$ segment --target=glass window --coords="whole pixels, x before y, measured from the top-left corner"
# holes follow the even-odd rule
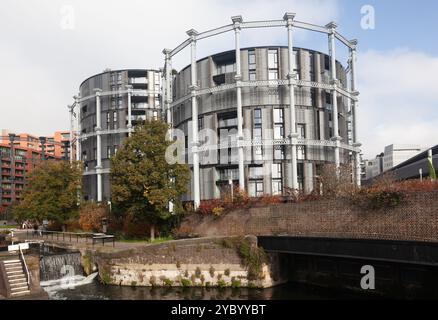
[[[325,70],[330,70],[330,57],[327,55],[325,55],[324,58],[324,62]]]
[[[326,91],[325,97],[326,95],[326,104],[332,104],[332,97],[331,93],[327,92]]]
[[[301,139],[305,139],[306,137],[306,125],[304,124],[297,124],[297,133],[299,134],[299,138]]]
[[[270,49],[268,52],[268,68],[270,69],[274,69],[278,68],[278,50],[274,49]]]
[[[108,146],[107,149],[107,158],[111,158],[112,153],[111,146]]]
[[[269,70],[269,75],[268,79],[271,80],[277,80],[278,78],[278,71],[276,70]]]
[[[282,166],[283,165],[275,163],[277,164],[272,164],[272,178],[275,179],[281,179],[282,177]]]
[[[204,116],[203,118],[202,116],[198,118],[198,128],[199,130],[203,129],[204,125]]]
[[[253,81],[257,80],[256,75],[256,71],[254,70],[250,70],[249,73],[249,81]]]
[[[283,109],[277,108],[276,107],[273,111],[274,121],[274,123],[283,123],[284,119],[284,114]]]
[[[272,182],[272,194],[275,195],[281,195],[283,190],[283,187],[281,179],[273,179]]]
[[[263,168],[262,166],[258,166],[256,167],[249,167],[249,179],[259,179],[263,178]]]
[[[277,160],[284,160],[284,146],[274,146],[274,159]]]
[[[227,168],[223,169],[219,169],[219,172],[220,180],[224,181],[228,181],[230,179],[234,180],[238,180],[239,178],[239,173],[238,168]]]
[[[255,50],[249,50],[248,53],[248,59],[249,65],[249,69],[255,69],[256,67],[256,61]]]
[[[284,137],[284,126],[281,124],[276,124],[274,127],[274,139],[283,139]]]
[[[254,124],[261,124],[262,122],[262,114],[261,109],[255,109],[254,112]]]
[[[258,126],[253,129],[253,139],[256,140],[261,140],[262,138],[262,128]]]
[[[250,197],[258,197],[263,196],[264,193],[263,180],[255,180],[249,182],[249,193]]]

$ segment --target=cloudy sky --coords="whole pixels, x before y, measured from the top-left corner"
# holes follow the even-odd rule
[[[79,84],[86,78],[107,68],[157,68],[163,65],[162,49],[175,47],[186,38],[185,31],[192,28],[202,31],[230,23],[230,16],[241,14],[245,20],[281,19],[285,11],[296,12],[298,20],[324,25],[332,20],[339,23],[339,29],[348,39],[359,39],[358,74],[360,96],[359,131],[365,157],[372,157],[383,151],[384,146],[394,143],[417,143],[425,147],[438,144],[438,112],[438,83],[435,78],[438,73],[438,43],[436,39],[438,3],[434,0],[403,1],[397,0],[202,0],[162,0],[158,1],[122,0],[1,0],[0,8],[0,128],[43,135],[69,128],[67,105],[73,103],[72,96],[77,93]],[[265,32],[253,31],[242,34],[243,45],[287,44],[284,30],[273,29]],[[221,50],[232,49],[231,34],[214,41],[208,40],[199,45],[199,57]],[[326,51],[327,39],[322,36],[313,36],[301,31],[296,37],[296,45]],[[363,28],[363,6],[372,6],[375,11],[375,28]],[[174,67],[179,68],[187,63],[188,52],[176,60]]]

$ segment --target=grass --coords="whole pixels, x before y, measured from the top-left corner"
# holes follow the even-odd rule
[[[0,226],[0,229],[14,229],[19,227],[20,226],[15,226],[7,225],[5,226]]]

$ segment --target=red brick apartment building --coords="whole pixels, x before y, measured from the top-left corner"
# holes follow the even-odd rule
[[[15,135],[11,143],[9,133],[3,131],[0,140],[0,168],[1,172],[0,179],[0,220],[4,219],[8,208],[13,203],[21,199],[22,192],[26,182],[26,177],[43,158],[44,153],[44,159],[61,159],[65,158],[67,149],[65,142],[70,140],[69,132],[65,131],[55,132],[54,136],[45,137],[44,149],[42,146],[41,138],[25,133]]]

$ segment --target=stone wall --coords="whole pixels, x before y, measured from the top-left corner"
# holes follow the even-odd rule
[[[292,204],[284,204],[234,211],[218,217],[193,214],[186,217],[182,224],[180,230],[193,235],[206,237],[213,236],[260,235],[284,235],[314,237],[324,237],[368,239],[381,239],[423,241],[438,241],[438,191],[407,194],[400,204],[392,209],[366,210],[346,199],[328,199]]]
[[[104,253],[93,251],[84,252],[85,260],[91,259],[92,263],[97,265],[102,282],[109,284],[128,286],[226,286],[246,287],[248,286],[271,287],[283,281],[279,275],[277,261],[275,254],[271,257],[268,264],[264,264],[260,278],[256,280],[248,280],[248,273],[242,259],[234,248],[227,248],[221,242],[223,238],[211,238],[207,239],[194,239],[174,241],[162,244],[145,246],[140,248],[111,253]],[[93,269],[88,266],[83,266],[87,269]],[[254,237],[252,241],[257,241]]]

